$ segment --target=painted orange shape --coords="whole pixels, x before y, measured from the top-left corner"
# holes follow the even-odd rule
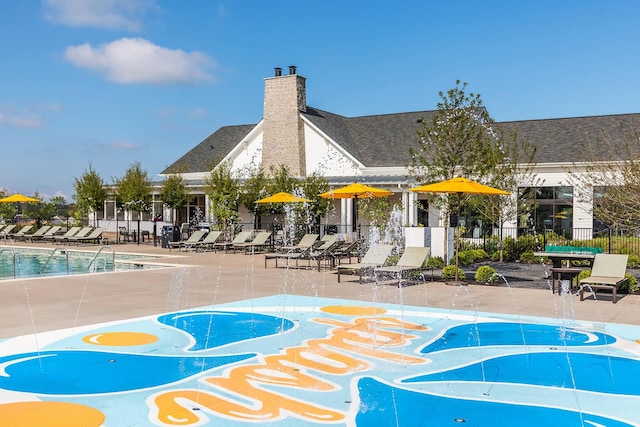
[[[66,402],[55,402],[31,401],[29,402],[20,402],[0,404],[0,422],[2,426],[21,427],[99,427],[103,425],[105,421],[105,417],[103,413],[94,408],[84,405]]]

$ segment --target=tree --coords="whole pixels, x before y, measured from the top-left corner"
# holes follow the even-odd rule
[[[231,171],[231,164],[224,162],[212,169],[205,179],[204,193],[209,197],[211,214],[219,229],[223,231],[228,239],[235,234],[239,218],[238,209],[238,205],[240,194],[240,188],[238,180]]]
[[[69,216],[69,206],[66,200],[63,196],[55,196],[50,199],[50,203],[54,204],[54,216],[57,216],[61,218],[65,218]]]
[[[152,202],[151,183],[147,171],[142,169],[140,162],[136,161],[130,165],[126,171],[124,176],[115,179],[116,192],[119,200],[123,202],[124,209],[128,211],[137,213],[137,242],[140,243],[140,222],[142,213],[150,211]]]
[[[108,196],[108,191],[106,190],[105,183],[101,176],[92,168],[92,164],[89,162],[89,169],[85,171],[80,178],[74,178],[74,189],[75,193],[73,197],[76,202],[76,211],[82,213],[82,218],[86,218],[90,212],[96,212],[103,208],[104,203]]]
[[[437,105],[437,110],[429,123],[424,119],[420,121],[422,127],[417,131],[419,148],[410,150],[412,161],[410,172],[419,183],[426,184],[451,179],[457,176],[462,176],[469,179],[486,182],[496,168],[503,163],[506,157],[501,151],[493,120],[485,108],[479,94],[466,93],[467,83],[462,83],[458,80],[455,87],[445,93],[439,92],[440,101]],[[439,208],[443,216],[443,224],[446,230],[449,226],[449,214],[455,209],[458,202],[458,195],[428,195],[429,201]],[[445,254],[447,241],[445,236]]]
[[[327,214],[333,202],[330,199],[319,197],[319,194],[327,192],[331,189],[328,180],[319,173],[315,172],[314,173],[305,177],[301,184],[302,186],[302,196],[313,201],[309,203],[308,210],[310,215],[318,226],[319,226],[321,218]]]
[[[261,204],[255,204],[256,201],[267,196],[269,180],[261,164],[247,171],[247,177],[241,187],[240,199],[241,203],[254,217],[254,226],[256,227],[261,214],[269,208]]]
[[[587,137],[583,143],[580,152],[582,158],[574,163],[569,170],[569,179],[578,193],[574,195],[576,201],[592,204],[593,208],[592,212],[595,219],[613,228],[637,231],[640,227],[640,127],[636,125],[631,128],[621,130],[621,134],[615,136],[603,129],[594,137]]]
[[[502,237],[505,223],[511,218],[517,217],[519,212],[530,211],[535,201],[531,192],[519,192],[518,184],[527,183],[529,188],[535,188],[540,185],[534,174],[536,147],[527,140],[519,139],[516,132],[507,132],[501,127],[496,127],[497,144],[496,159],[497,166],[487,173],[486,185],[512,192],[512,196],[492,196],[488,195],[471,199],[471,208],[480,214],[482,218],[492,226],[497,223],[500,233],[500,262],[503,262]]]
[[[43,225],[43,222],[52,219],[55,215],[55,204],[41,200],[37,191],[33,197],[39,200],[39,201],[35,203],[28,203],[25,210],[28,217],[36,220],[36,227],[39,228]]]
[[[189,193],[186,186],[186,182],[180,174],[170,174],[165,179],[160,190],[159,196],[163,202],[164,205],[171,209],[171,222],[175,225],[174,218],[175,210],[185,205],[189,199]]]
[[[18,211],[16,204],[12,203],[0,203],[0,219],[11,220],[17,215]],[[8,196],[6,190],[0,188],[0,199]]]

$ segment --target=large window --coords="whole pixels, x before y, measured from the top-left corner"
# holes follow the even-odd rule
[[[533,201],[533,207],[526,212],[524,208],[520,210],[519,226],[520,232],[534,229],[538,231],[545,230],[551,230],[558,234],[571,238],[573,226],[573,187],[567,186],[554,186],[556,187],[520,188],[521,199]]]

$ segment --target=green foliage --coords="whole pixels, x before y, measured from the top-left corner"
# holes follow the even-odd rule
[[[475,274],[475,278],[476,282],[483,283],[495,283],[499,281],[499,277],[496,271],[493,267],[487,265],[483,265],[478,268]]]
[[[591,269],[586,269],[581,271],[580,271],[577,276],[577,281],[578,283],[583,279],[590,276],[591,274]]]
[[[465,266],[474,263],[476,258],[475,257],[475,252],[472,250],[468,250],[470,251],[465,251],[459,252],[458,257],[458,261],[459,265]]]
[[[25,209],[25,213],[30,219],[35,219],[37,228],[41,227],[43,223],[51,219],[55,216],[55,205],[50,202],[45,202],[40,199],[38,192],[33,196],[40,201],[36,203],[28,203]]]
[[[302,183],[303,196],[312,200],[308,207],[310,215],[319,223],[320,219],[328,213],[333,201],[329,199],[318,197],[319,194],[329,191],[330,187],[328,179],[316,172],[314,173],[305,177]]]
[[[442,278],[446,280],[451,279],[455,279],[455,275],[456,269],[455,265],[448,265],[443,268],[442,274]],[[458,268],[458,278],[461,280],[465,279],[465,275],[463,270],[460,268]]]
[[[629,254],[627,266],[630,268],[640,268],[640,255],[634,254]]]
[[[89,167],[80,178],[74,178],[74,189],[75,193],[73,197],[76,202],[76,215],[85,218],[90,212],[94,212],[103,209],[104,203],[108,196],[108,192],[105,186],[105,183],[101,176],[92,168],[92,164],[89,162]],[[150,187],[149,192],[150,195]]]
[[[477,261],[489,259],[489,255],[487,253],[484,249],[474,249],[473,251],[475,260],[477,263]]]
[[[210,203],[210,211],[217,228],[224,231],[227,239],[231,238],[235,234],[239,220],[238,209],[238,204],[240,193],[240,187],[237,178],[232,174],[230,163],[221,163],[211,171],[205,179],[204,193],[209,197]]]
[[[425,268],[433,270],[440,269],[444,268],[444,261],[442,257],[438,256],[432,256],[427,259],[426,263]]]
[[[159,196],[165,206],[171,209],[171,221],[173,224],[175,215],[174,214],[176,209],[183,207],[187,202],[189,198],[189,193],[187,189],[186,182],[180,174],[171,174],[166,177],[162,184],[159,194]]]
[[[151,183],[146,170],[142,169],[140,162],[135,161],[131,164],[125,172],[125,176],[115,179],[117,196],[119,200],[123,202],[123,206],[125,210],[138,213],[149,212],[151,208],[152,199],[151,194]]]

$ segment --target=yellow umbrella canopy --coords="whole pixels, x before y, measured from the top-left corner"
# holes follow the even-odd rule
[[[447,193],[472,194],[497,195],[509,195],[510,193],[502,190],[481,184],[471,180],[459,177],[431,184],[425,185],[411,189],[411,191],[418,192]]]
[[[392,195],[393,193],[386,190],[368,186],[360,183],[353,183],[346,186],[342,187],[320,194],[320,197],[333,199],[344,198],[366,198],[383,197]]]
[[[255,203],[294,203],[311,202],[311,200],[301,197],[296,196],[292,194],[285,192],[280,192],[273,195],[256,201]]]
[[[458,198],[458,219],[460,214],[460,202],[461,194],[503,195],[508,195],[511,193],[499,189],[484,185],[462,177],[458,177],[448,180],[412,188],[411,191],[418,192],[457,194]],[[459,281],[458,272],[459,263],[458,258],[459,236],[456,240],[455,263],[455,279],[456,283]]]
[[[39,202],[39,200],[35,198],[30,197],[17,193],[10,196],[6,197],[0,199],[0,202],[7,203],[12,203],[33,202]]]

